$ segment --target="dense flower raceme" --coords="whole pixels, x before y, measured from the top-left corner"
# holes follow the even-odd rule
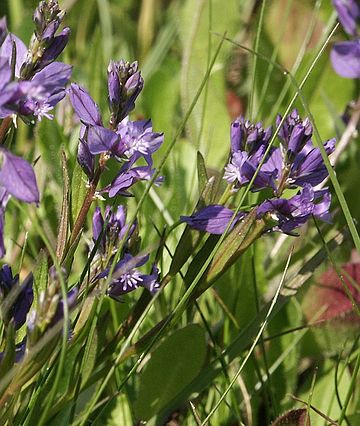
[[[319,149],[312,144],[312,126],[308,119],[302,120],[296,109],[284,120],[279,132],[280,147],[272,147],[268,150],[272,132],[270,128],[263,130],[261,123],[253,124],[241,117],[234,121],[231,126],[231,156],[229,164],[225,168],[224,179],[232,186],[234,191],[251,181],[267,150],[268,154],[261,166],[251,188],[252,192],[267,188],[273,192],[274,197],[263,202],[257,209],[257,216],[270,219],[268,229],[292,234],[293,230],[307,222],[312,215],[324,221],[329,221],[330,194],[327,189],[318,190],[314,188],[326,178],[328,174]],[[180,219],[196,229],[215,234],[223,234],[234,215],[232,210],[220,205],[211,205],[190,216],[184,216]],[[324,149],[329,156],[334,150],[336,140],[332,139],[324,143]],[[290,199],[282,198],[285,189],[295,189],[300,187],[299,193]],[[232,224],[244,217],[245,213],[241,212],[233,219]],[[277,126],[281,121],[281,116],[277,116]]]
[[[156,292],[159,287],[159,271],[155,264],[152,265],[152,269],[150,274],[144,274],[137,269],[149,261],[149,255],[139,255],[133,256],[130,252],[129,241],[136,229],[136,223],[129,228],[126,222],[126,210],[124,206],[119,206],[114,214],[108,205],[103,218],[100,208],[96,207],[93,217],[93,239],[94,243],[98,242],[98,247],[97,252],[101,260],[110,259],[109,265],[104,268],[101,272],[96,272],[94,281],[107,277],[113,262],[113,257],[116,253],[122,239],[127,235],[122,251],[122,256],[115,266],[108,289],[108,295],[115,298],[132,291],[139,287],[147,288],[152,294]],[[98,263],[95,259],[96,267],[95,271],[98,271]]]
[[[163,141],[163,134],[153,132],[151,120],[131,121],[127,115],[134,107],[134,103],[143,86],[143,81],[136,62],[130,64],[124,61],[110,62],[108,74],[109,104],[111,113],[110,128],[104,126],[98,106],[86,91],[76,84],[72,84],[69,93],[73,107],[82,124],[78,152],[78,161],[90,180],[94,177],[95,169],[95,156],[101,154],[107,158],[114,157],[121,165],[120,170],[112,183],[101,190],[102,193],[108,193],[109,197],[113,197],[117,195],[130,195],[128,189],[139,180],[150,180],[155,170],[152,167],[152,154],[159,148]],[[141,158],[145,160],[146,165],[134,166],[135,162]]]
[[[360,4],[358,0],[333,0],[333,5],[335,6],[338,16],[338,18],[343,28],[350,38],[350,40],[335,43],[330,55],[333,67],[336,72],[343,77],[350,78],[360,78],[360,33],[357,26],[360,24]]]
[[[47,2],[43,1],[35,11],[34,18],[36,29],[28,49],[22,41],[12,33],[8,33],[5,17],[0,20],[0,118],[4,118],[13,114],[17,114],[27,122],[36,119],[41,120],[41,117],[52,118],[50,112],[53,108],[65,95],[65,86],[71,75],[71,66],[58,62],[53,62],[66,46],[70,32],[66,27],[59,35],[55,35],[65,13],[60,10],[56,1]]]
[[[58,36],[56,33],[65,14],[59,9],[57,1],[50,1],[42,1],[34,14],[35,32],[28,49],[22,41],[13,34],[8,32],[5,18],[0,19],[0,120],[13,115],[19,115],[26,123],[35,119],[41,120],[42,117],[52,118],[50,111],[65,95],[65,87],[71,75],[71,66],[54,61],[66,45],[69,35],[69,29],[64,29]],[[5,148],[1,146],[0,154],[0,257],[4,257],[5,251],[3,235],[5,207],[11,195],[24,202],[39,204],[39,194],[34,172],[30,164],[20,157],[14,155]]]

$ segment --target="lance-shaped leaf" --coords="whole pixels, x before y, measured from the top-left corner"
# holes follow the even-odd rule
[[[22,201],[29,203],[39,203],[39,194],[35,175],[32,166],[27,161],[20,157],[16,156],[5,149],[1,149],[1,153],[3,154],[3,161],[0,173],[0,184],[12,195]]]
[[[65,251],[66,245],[69,226],[70,214],[70,183],[68,171],[67,160],[66,155],[64,151],[62,151],[62,158],[63,180],[63,195],[61,211],[60,221],[57,241],[56,252],[57,257],[60,261],[62,259]]]
[[[302,409],[293,409],[288,411],[276,419],[271,425],[272,426],[311,426],[310,418],[305,408],[300,408]]]

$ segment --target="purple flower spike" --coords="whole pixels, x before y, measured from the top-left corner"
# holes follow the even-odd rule
[[[18,290],[17,296],[8,313],[7,318],[8,321],[13,318],[14,320],[15,329],[18,329],[25,323],[26,317],[29,311],[33,301],[33,277],[30,273]],[[20,286],[19,281],[19,274],[13,276],[11,268],[5,264],[0,270],[0,299],[4,300],[12,291],[16,291],[16,287]]]
[[[253,124],[248,120],[241,116],[232,122],[230,135],[231,139],[231,150],[232,154],[238,151],[246,151],[251,157],[262,145],[267,145],[271,137],[271,128],[263,129],[261,123]]]
[[[70,100],[75,111],[79,118],[84,124],[91,125],[97,125],[102,126],[102,122],[100,112],[96,104],[91,97],[85,90],[75,83],[73,83],[68,91],[70,96]]]
[[[213,234],[220,235],[224,233],[226,229],[234,215],[233,211],[221,205],[210,205],[190,216],[181,216],[180,219],[181,221],[187,223],[191,227],[200,231],[207,232]],[[240,213],[233,221],[230,229],[234,226],[237,221],[244,215]]]
[[[341,42],[334,44],[333,48],[330,54],[331,61],[334,69],[336,73],[343,77],[353,79],[360,78],[360,38],[354,40]]]
[[[357,24],[360,20],[360,5],[358,0],[333,0],[333,5],[335,6],[338,16],[340,22],[344,29],[349,35],[356,36],[357,34]]]
[[[39,204],[39,193],[34,172],[30,164],[25,160],[9,152],[2,148],[1,151],[3,158],[3,163],[0,172],[0,185],[4,187],[10,194],[22,201]]]
[[[140,93],[143,87],[143,80],[139,71],[137,62],[130,63],[123,60],[117,62],[111,61],[108,68],[108,79],[109,101],[111,116],[110,121],[113,128],[124,119],[134,108],[136,99]]]

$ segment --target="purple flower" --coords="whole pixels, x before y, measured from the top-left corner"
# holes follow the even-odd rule
[[[4,148],[0,148],[0,153],[2,157],[2,164],[0,172],[0,186],[6,189],[6,191],[18,199],[28,203],[39,203],[39,194],[35,175],[32,167],[27,161],[11,153]]]
[[[101,191],[104,192],[108,192],[110,198],[114,197],[118,195],[127,196],[132,196],[127,190],[137,182],[141,180],[146,181],[150,180],[155,172],[155,169],[152,169],[151,166],[143,166],[135,167],[131,169],[127,169],[127,164],[125,164],[126,167],[122,168],[120,172],[116,178],[112,181],[113,182]],[[160,177],[155,180],[155,184],[159,184],[163,181],[163,177]]]
[[[291,163],[297,155],[311,138],[312,136],[312,126],[308,118],[302,120],[299,115],[297,109],[294,109],[290,114],[285,120],[279,131],[278,136],[281,142],[284,152],[285,162]],[[276,119],[276,125],[278,126],[280,123],[282,118],[279,114]]]
[[[108,129],[103,126],[100,112],[98,107],[89,94],[77,84],[72,84],[68,92],[76,113],[83,124],[80,133],[80,142],[78,150],[78,162],[91,180],[94,174],[94,156],[105,153],[109,157],[113,157],[118,161],[124,163],[114,181],[101,191],[108,192],[110,197],[117,195],[130,195],[127,191],[133,184],[140,180],[150,180],[155,170],[151,168],[152,164],[152,154],[159,148],[163,141],[163,134],[153,132],[151,120],[143,121],[130,121],[127,117],[120,122],[115,129]],[[147,166],[132,167],[139,158],[144,158],[148,164]]]
[[[190,227],[196,229],[200,231],[207,232],[211,234],[215,234],[220,235],[224,233],[235,213],[230,209],[221,205],[211,205],[202,209],[190,216],[180,216],[180,221],[187,223]],[[241,213],[235,217],[231,225],[230,230],[243,215],[244,215],[245,214]]]
[[[149,159],[154,152],[162,145],[164,137],[162,133],[154,133],[152,130],[152,124],[151,120],[143,121],[132,121],[125,119],[117,127],[116,132],[122,142],[124,155],[133,162],[142,156]]]
[[[360,38],[353,40],[335,43],[331,52],[330,56],[334,70],[342,77],[355,79],[356,78],[360,78]]]
[[[109,296],[116,298],[122,295],[132,291],[140,287],[146,288],[153,294],[157,291],[160,286],[158,279],[159,279],[159,272],[157,267],[154,264],[150,275],[142,274],[137,268],[144,265],[149,260],[149,255],[137,256],[135,257],[128,253],[126,253],[123,258],[118,263],[115,268],[109,288],[108,292]],[[110,268],[107,268],[106,270],[97,276],[97,279],[102,278],[107,278]]]
[[[19,280],[19,274],[13,276],[11,268],[5,264],[0,270],[0,299],[3,301],[7,296],[14,297],[5,318],[6,322],[9,322],[12,318],[14,321],[15,329],[19,329],[25,322],[28,313],[33,301],[33,278],[32,274],[28,275],[28,276],[20,287]]]
[[[337,12],[339,20],[347,34],[354,38],[351,40],[335,43],[331,52],[330,56],[333,67],[337,74],[346,78],[360,78],[360,38],[357,26],[360,22],[360,3],[356,0],[332,0]]]
[[[276,198],[265,201],[258,207],[257,211],[258,217],[262,217],[267,214],[277,223],[270,230],[279,231],[290,235],[294,229],[304,224],[313,216],[327,222],[331,220],[329,211],[331,200],[330,193],[326,190],[314,191],[310,184],[306,184],[300,193],[290,199]]]
[[[49,51],[37,45],[39,49],[41,48],[41,56],[36,53],[35,58],[31,56],[23,42],[14,35],[9,33],[4,37],[0,36],[1,43],[0,52],[0,87],[1,91],[0,100],[0,118],[15,114],[19,114],[26,123],[34,118],[39,120],[43,117],[52,119],[52,115],[48,112],[65,96],[64,88],[71,76],[71,67],[65,64],[53,62],[57,55],[53,52]],[[7,33],[6,22],[2,20],[2,27],[1,34]],[[11,67],[14,62],[15,66],[15,80],[12,76]],[[62,40],[68,35],[68,31],[59,36]],[[40,56],[45,58],[45,62],[40,63]],[[51,53],[51,57],[46,57],[47,53]],[[58,43],[56,36],[53,42]]]
[[[358,0],[332,0],[337,12],[339,20],[345,31],[350,35],[355,36],[358,34],[357,29],[357,25],[360,21],[360,5]]]
[[[119,243],[127,232],[129,227],[126,223],[126,218],[127,214],[125,206],[120,205],[115,212],[112,212],[111,207],[107,206],[105,209],[104,219],[99,207],[96,207],[93,217],[93,240],[95,244],[102,234],[99,244],[99,252],[104,255],[108,255],[108,250],[112,251],[117,249]],[[130,229],[127,238],[128,241],[138,225],[135,222]],[[105,221],[107,222],[105,227]]]
[[[98,107],[87,91],[75,83],[72,83],[68,91],[71,103],[77,115],[82,122],[87,125],[97,125],[102,126],[102,121],[100,112]]]
[[[296,157],[291,167],[291,170],[288,179],[290,185],[295,185],[304,187],[308,184],[315,186],[322,182],[328,175],[328,172],[322,158],[321,153],[319,148],[313,146],[312,142],[310,140]],[[329,155],[335,150],[335,139],[330,139],[323,145],[327,155]]]
[[[320,149],[314,146],[311,139],[312,133],[312,126],[308,119],[302,120],[295,109],[285,120],[279,132],[279,138],[281,142],[281,147],[271,149],[270,155],[261,170],[268,173],[273,172],[273,178],[276,178],[275,194],[280,197],[284,189],[288,187],[293,188],[299,186],[303,187],[307,184],[315,186],[322,182],[328,176],[328,172],[322,158]],[[335,150],[335,138],[324,143],[325,150],[328,156]],[[280,114],[277,118],[277,126],[281,120]]]
[[[241,116],[231,124],[231,157],[230,161],[225,168],[224,179],[233,184],[236,189],[250,182],[254,175],[264,155],[271,137],[271,128],[263,129],[261,123],[253,124]],[[252,192],[267,187],[274,187],[274,178],[277,172],[276,170],[266,170],[262,167],[259,171],[253,183]]]
[[[21,78],[28,79],[36,73],[54,61],[58,57],[65,47],[68,41],[70,34],[70,29],[66,27],[57,35],[55,35],[65,15],[64,11],[60,9],[57,1],[53,0],[49,1],[43,0],[35,11],[33,17],[36,29],[30,42],[29,50],[26,59],[22,65],[21,70]]]
[[[264,130],[262,127],[262,123],[260,122],[253,124],[242,116],[241,116],[232,122],[231,127],[230,135],[231,141],[231,152],[234,153],[238,151],[244,151],[248,152],[250,156],[257,152],[259,148],[263,145],[267,145],[271,137],[272,132],[271,127]]]

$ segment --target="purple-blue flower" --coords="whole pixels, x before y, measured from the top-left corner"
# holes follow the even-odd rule
[[[13,276],[11,268],[5,264],[0,270],[0,300],[4,301],[8,295],[11,299],[11,304],[4,319],[8,323],[12,318],[14,321],[15,329],[18,329],[25,323],[26,317],[29,311],[33,301],[33,277],[30,273],[21,286],[19,282],[19,274]]]
[[[108,291],[108,295],[115,298],[130,292],[140,287],[146,288],[153,294],[160,288],[159,278],[159,269],[154,264],[150,274],[144,274],[137,269],[145,264],[149,259],[149,255],[133,256],[129,253],[125,253],[122,259],[116,264],[111,280]],[[109,275],[110,268],[107,268],[106,270],[97,275],[96,279],[105,278]]]
[[[93,231],[93,240],[95,244],[100,237],[98,250],[102,255],[107,255],[109,250],[112,252],[117,250],[118,245],[126,234],[128,232],[127,240],[129,239],[135,230],[137,225],[135,222],[128,231],[129,226],[126,223],[127,212],[125,206],[121,205],[120,204],[114,213],[109,205],[105,209],[104,218],[99,207],[96,207],[93,217],[92,223]]]
[[[111,157],[122,164],[121,168],[111,184],[102,189],[102,193],[108,192],[110,197],[118,195],[130,195],[128,189],[139,180],[150,180],[155,171],[152,167],[152,154],[160,147],[164,138],[162,133],[153,132],[151,120],[130,121],[127,115],[121,122],[112,123],[109,129],[104,127],[99,108],[89,94],[82,88],[76,84],[72,84],[69,90],[70,100],[82,124],[80,132],[80,141],[78,149],[78,161],[84,171],[91,180],[94,175],[95,156],[100,154],[106,155],[107,159]],[[120,93],[113,87],[120,75],[112,71],[112,83],[109,87],[109,93],[112,97],[112,102],[121,102],[121,96],[126,96],[130,93],[138,93],[137,89],[133,92],[129,91],[135,77],[139,75],[137,70],[130,76]],[[143,158],[148,165],[133,167],[136,161]],[[158,178],[157,183],[161,182],[162,178]],[[136,99],[131,96],[132,101]],[[112,62],[112,67],[116,66]]]
[[[333,67],[337,74],[343,77],[353,79],[360,78],[360,38],[357,39],[335,43],[330,54],[331,59]]]
[[[39,203],[39,194],[35,175],[32,167],[26,160],[11,153],[4,148],[0,148],[0,157],[2,162],[0,172],[0,187],[5,188],[7,192],[20,200],[29,203]]]
[[[44,34],[35,33],[28,49],[20,39],[7,31],[6,21],[2,18],[0,28],[0,119],[17,113],[26,122],[36,119],[40,120],[44,117],[52,119],[50,112],[53,108],[65,95],[64,89],[71,75],[71,67],[65,64],[54,61],[66,44],[69,36],[69,29],[65,29],[57,36],[50,36],[49,31],[44,30]],[[45,20],[56,32],[52,18],[51,13]],[[52,1],[52,7],[59,11],[57,3]],[[14,76],[11,68],[14,64]]]
[[[189,216],[180,216],[180,221],[187,223],[190,227],[196,229],[200,231],[207,232],[211,234],[216,234],[220,235],[224,233],[235,213],[230,209],[224,206],[220,205],[210,205]],[[240,214],[236,216],[232,222],[231,229],[235,224],[244,214],[240,213]]]
[[[224,179],[229,183],[233,184],[234,188],[238,188],[250,182],[254,175],[266,151],[272,133],[270,127],[264,130],[261,123],[254,124],[240,116],[231,124],[231,130],[230,134],[231,142],[231,156],[230,161],[225,168]],[[266,187],[274,187],[274,178],[277,172],[276,170],[265,170],[262,166],[253,183],[252,191],[257,191]]]
[[[359,32],[357,27],[360,23],[360,3],[356,0],[333,0],[333,5],[335,6],[339,20],[345,31],[352,39],[346,41],[335,43],[330,55],[331,60],[334,70],[341,76],[347,78],[360,78],[360,39]]]
[[[330,192],[327,189],[316,191],[315,192],[310,184],[306,184],[302,190],[296,195],[289,199],[279,198],[275,198],[264,201],[257,209],[257,213],[258,217],[262,217],[267,214],[277,223],[270,228],[274,231],[280,231],[287,234],[291,234],[294,229],[303,225],[313,216],[325,222],[330,222],[331,218],[329,211],[331,200]]]
[[[336,9],[338,16],[340,22],[344,29],[349,35],[354,36],[358,34],[357,28],[357,24],[360,23],[360,5],[358,0],[332,0],[333,4]]]

